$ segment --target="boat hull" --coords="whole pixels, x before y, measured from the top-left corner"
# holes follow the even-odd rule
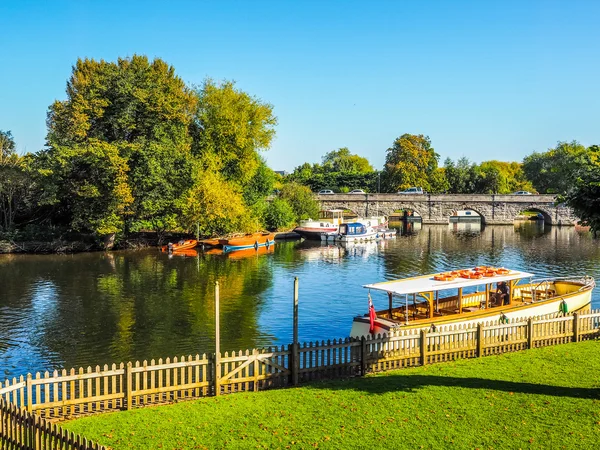
[[[298,234],[302,237],[306,239],[313,240],[321,240],[321,233],[334,233],[338,231],[338,227],[296,227],[293,231]]]
[[[275,243],[274,237],[274,233],[255,233],[255,234],[227,239],[222,239],[219,241],[222,246],[224,252],[229,252],[239,250],[252,249],[252,248],[256,249],[263,246],[269,247]]]
[[[188,249],[193,249],[198,245],[198,241],[194,239],[190,239],[183,241],[183,243],[174,243],[176,244],[169,243],[168,245],[162,246],[161,250],[164,252],[173,252],[180,251]]]
[[[390,239],[396,237],[396,233],[392,231],[380,229],[381,230],[375,230],[372,232],[366,233],[359,235],[340,235],[337,233],[321,233],[321,241],[329,241],[338,242],[353,243],[366,242],[381,239]]]
[[[436,327],[450,325],[472,326],[481,323],[498,321],[502,319],[525,319],[530,317],[543,316],[560,312],[561,303],[565,301],[569,312],[585,311],[590,308],[592,288],[536,302],[514,306],[510,305],[485,309],[458,315],[439,316],[429,319],[419,320],[412,323],[404,324],[378,317],[375,321],[374,335],[388,333],[393,329],[399,330],[410,329],[431,329],[432,325]],[[349,336],[358,338],[369,335],[370,323],[368,315],[355,317]]]

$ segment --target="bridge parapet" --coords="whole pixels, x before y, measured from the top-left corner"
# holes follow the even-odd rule
[[[422,217],[423,223],[439,224],[448,223],[449,217],[459,210],[472,210],[480,214],[484,223],[491,224],[513,224],[516,216],[525,210],[532,210],[540,212],[544,217],[546,223],[552,225],[574,225],[577,220],[571,208],[561,204],[556,204],[556,197],[552,195],[531,195],[437,194],[412,195],[408,194],[383,194],[333,194],[317,196],[323,209],[339,207],[351,210],[360,216],[369,216],[377,213],[389,215],[400,209],[411,209]]]

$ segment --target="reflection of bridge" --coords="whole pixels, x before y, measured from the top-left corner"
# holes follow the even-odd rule
[[[556,205],[554,195],[479,195],[453,194],[449,195],[437,194],[414,195],[390,194],[335,194],[318,196],[322,209],[339,208],[348,209],[363,217],[378,214],[389,215],[400,210],[411,210],[419,214],[424,224],[447,224],[450,216],[461,210],[471,210],[479,214],[484,224],[513,224],[515,217],[525,210],[537,211],[543,215],[546,224],[555,225],[573,225],[577,219],[573,214],[572,209],[561,204]]]

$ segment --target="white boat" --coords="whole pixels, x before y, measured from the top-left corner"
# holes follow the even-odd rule
[[[588,276],[551,278],[534,280],[531,273],[503,268],[477,267],[475,268],[408,278],[365,285],[369,292],[369,303],[371,299],[371,291],[381,291],[387,293],[387,308],[378,310],[371,306],[368,314],[355,317],[350,336],[357,337],[403,329],[434,329],[442,325],[472,325],[483,322],[496,321],[502,322],[515,319],[588,310],[591,303],[591,294],[595,284],[594,278]],[[506,283],[507,293],[502,302],[496,291],[499,283]]]
[[[321,211],[319,220],[314,220],[310,219],[301,221],[298,227],[293,230],[304,238],[307,239],[320,239],[322,233],[333,233],[338,231],[338,227],[343,221],[343,214],[344,210],[340,209],[334,209],[330,210]]]
[[[345,223],[341,224],[336,232],[321,233],[321,240],[328,241],[352,243],[365,242],[379,239],[392,238],[396,236],[395,231],[384,229],[376,229],[366,225],[361,222],[354,222],[350,223]]]

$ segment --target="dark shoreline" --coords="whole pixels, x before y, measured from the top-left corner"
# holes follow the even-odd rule
[[[120,240],[112,248],[107,249],[98,241],[91,236],[81,239],[75,240],[57,239],[49,241],[40,241],[26,240],[22,241],[0,240],[0,254],[66,254],[86,252],[108,251],[119,250],[133,250],[160,247],[157,233],[140,233]],[[183,238],[190,238],[190,235],[169,234],[163,237],[162,243],[163,245],[169,241],[174,242]],[[277,240],[286,239],[298,239],[300,236],[293,232],[278,232],[275,237]]]

